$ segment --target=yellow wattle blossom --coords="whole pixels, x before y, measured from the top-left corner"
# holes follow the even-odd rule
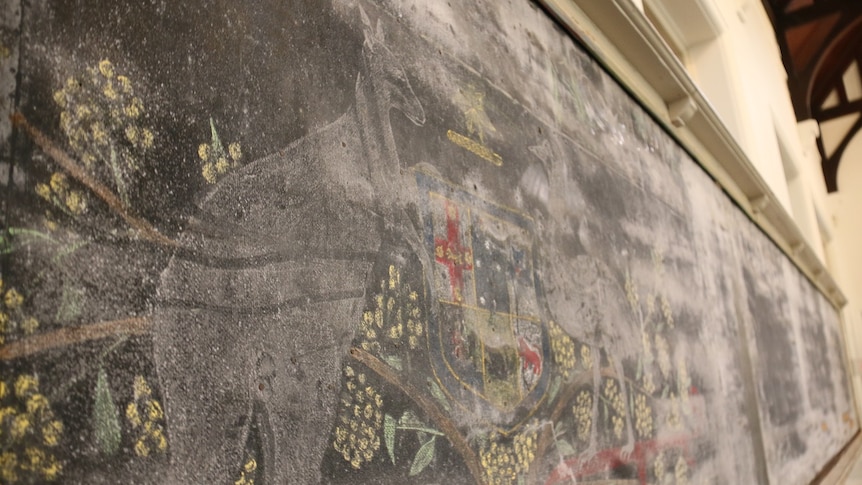
[[[584,368],[588,370],[592,368],[593,362],[592,364],[591,350],[588,345],[581,345],[580,351],[581,357],[581,361],[584,367]]]
[[[592,412],[593,404],[591,391],[583,390],[578,394],[573,410],[576,426],[576,434],[578,439],[585,442],[589,439],[592,428]]]
[[[25,374],[21,374],[14,383],[15,395],[20,399],[24,399],[38,388],[38,382],[37,377]]]
[[[18,466],[17,455],[13,452],[3,452],[0,456],[0,477],[3,483],[12,484],[17,482],[19,478],[17,472]]]
[[[91,129],[92,137],[95,143],[100,146],[104,146],[108,144],[107,134],[103,125],[99,122],[96,122],[91,125]]]
[[[123,75],[119,75],[116,79],[120,85],[121,89],[124,94],[130,94],[132,91],[131,82],[129,78]]]
[[[67,208],[75,215],[79,215],[85,210],[86,206],[84,201],[80,192],[74,191],[70,191],[67,195],[65,199],[65,203]]]
[[[646,396],[642,394],[638,394],[635,398],[635,428],[640,438],[647,438],[652,436],[653,428],[653,422],[652,411],[647,402]]]
[[[643,388],[648,394],[651,394],[657,389],[653,380],[653,372],[649,369],[645,369],[644,374],[642,378]]]
[[[49,186],[43,183],[37,184],[35,189],[37,194],[42,198],[46,200],[50,200],[51,194],[51,190]]]
[[[625,289],[627,299],[633,311],[637,312],[639,305],[639,297],[637,287],[630,273],[626,272]]]
[[[52,203],[57,207],[66,212],[76,216],[81,214],[85,211],[87,206],[85,197],[81,191],[71,189],[69,182],[65,175],[59,172],[55,172],[51,177],[49,184],[40,183],[36,185],[35,190],[40,197]],[[93,127],[94,133],[99,133],[104,134],[101,127],[94,125]]]
[[[364,373],[358,373],[349,365],[344,368],[345,386],[339,398],[338,419],[333,442],[333,447],[354,469],[358,469],[373,459],[381,445],[380,434],[382,427],[383,416],[382,412],[383,400],[379,392],[370,385],[365,384],[367,379]]]
[[[479,456],[485,480],[487,484],[512,485],[517,484],[519,478],[526,473],[534,460],[537,447],[537,439],[534,431],[525,431],[514,436],[510,442],[504,441],[500,436],[492,436],[488,443],[480,449]]]
[[[208,163],[203,166],[202,170],[202,174],[204,178],[208,183],[213,184],[216,182],[216,175],[214,166],[212,163]]]
[[[118,96],[118,93],[114,90],[113,85],[109,80],[108,83],[107,81],[103,90],[103,95],[110,100],[116,100]]]
[[[684,485],[688,483],[688,465],[686,461],[683,456],[679,456],[674,469],[674,473],[676,480],[676,485]]]
[[[27,399],[26,404],[27,413],[34,414],[43,410],[49,407],[49,404],[47,398],[41,394],[36,393],[32,395]]]
[[[666,419],[668,424],[671,428],[678,428],[681,426],[680,403],[675,392],[671,392],[669,397],[670,405],[670,411],[669,411]]]
[[[234,485],[254,485],[254,474],[257,469],[257,462],[253,457],[249,456],[245,463],[240,471],[240,478],[234,481]]]
[[[128,105],[126,105],[123,109],[124,114],[128,117],[134,119],[138,118],[141,114],[143,110],[143,104],[140,98],[134,97]]]
[[[661,306],[662,314],[668,327],[674,328],[674,321],[672,312],[669,301],[666,296],[662,295],[661,298]]]
[[[0,379],[0,436],[2,436],[3,451],[0,455],[0,483],[8,484],[25,483],[41,483],[57,480],[62,470],[62,465],[50,450],[59,445],[63,430],[63,423],[55,419],[49,400],[38,390],[38,378],[34,375],[23,374],[14,379],[14,384],[10,386]],[[15,392],[9,392],[9,387],[13,388]]]
[[[552,320],[549,323],[549,336],[553,362],[556,364],[559,371],[565,377],[569,376],[576,363],[574,340],[566,334],[558,324]]]
[[[148,149],[153,147],[154,141],[154,135],[152,131],[145,127],[142,131],[142,146]]]
[[[657,355],[657,359],[661,373],[666,378],[668,377],[671,371],[671,363],[669,351],[669,346],[667,340],[662,335],[658,334],[655,337],[655,347]]]
[[[12,421],[10,429],[10,434],[13,440],[21,439],[30,428],[31,424],[28,415],[24,414],[20,414],[15,417]]]
[[[128,126],[125,131],[125,133],[126,139],[132,143],[136,142],[138,138],[138,131],[136,127],[132,126]]]
[[[104,59],[99,62],[98,68],[102,75],[106,78],[112,78],[114,74],[113,67],[112,63],[108,59]]]
[[[23,297],[16,289],[12,288],[5,293],[4,302],[7,309],[13,310],[19,307],[23,304]]]
[[[154,453],[163,453],[167,451],[168,443],[164,431],[164,415],[161,404],[153,397],[151,388],[143,376],[137,375],[133,382],[134,400],[126,406],[125,415],[130,425],[137,434],[134,447],[135,454],[141,457],[147,457]]]
[[[234,142],[229,145],[228,149],[230,156],[235,162],[239,160],[242,156],[240,143]]]
[[[75,157],[82,162],[94,177],[113,179],[113,188],[122,201],[128,205],[129,188],[131,181],[131,173],[139,168],[140,162],[153,145],[152,133],[144,123],[146,113],[141,99],[135,96],[131,80],[125,75],[118,75],[116,67],[108,60],[104,59],[80,75],[70,76],[61,89],[54,93],[54,101],[60,108],[60,126]],[[59,200],[66,201],[62,195]]]
[[[378,355],[382,350],[381,345],[393,342],[397,350],[406,336],[407,349],[417,349],[421,342],[421,338],[425,333],[425,326],[421,304],[418,293],[412,290],[408,283],[402,283],[400,271],[393,265],[389,265],[389,277],[380,282],[380,293],[374,297],[374,308],[365,311],[360,322],[360,347],[364,350]]]
[[[56,446],[61,435],[63,430],[62,422],[55,420],[48,423],[42,427],[42,434],[44,443],[48,446]]]
[[[202,174],[207,183],[214,184],[219,176],[227,173],[229,169],[237,166],[242,154],[240,144],[237,142],[230,143],[227,150],[225,150],[220,140],[216,130],[214,121],[210,117],[211,140],[210,144],[204,143],[198,145],[197,153],[202,165]]]
[[[659,452],[655,459],[653,467],[654,471],[654,475],[658,483],[663,483],[664,479],[666,475],[666,469],[664,461],[664,451]]]
[[[607,379],[602,393],[609,405],[610,410],[614,413],[611,417],[611,421],[613,428],[614,436],[619,440],[622,436],[623,429],[625,424],[624,419],[626,410],[617,381],[613,379]]]
[[[215,165],[216,170],[219,174],[223,174],[227,172],[229,165],[226,158],[222,157],[223,158],[219,158]]]
[[[69,183],[66,179],[66,176],[59,172],[55,172],[51,177],[51,188],[54,192],[61,193],[66,191],[69,187]]]

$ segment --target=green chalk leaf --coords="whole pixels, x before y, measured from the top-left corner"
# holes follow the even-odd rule
[[[113,454],[117,452],[119,448],[121,440],[121,429],[119,421],[118,411],[114,403],[107,380],[107,374],[103,367],[100,367],[95,388],[95,401],[93,414],[95,437],[98,447],[103,454]]]
[[[564,457],[572,456],[576,454],[574,447],[567,441],[563,439],[556,440],[556,447],[560,454]]]
[[[384,432],[384,441],[390,458],[393,464],[395,464],[394,441],[395,439],[396,423],[393,417],[388,414],[384,414],[384,422],[383,426]]]
[[[417,452],[415,456],[409,472],[409,476],[414,476],[422,472],[431,462],[434,458],[436,449],[435,446],[436,440],[436,436],[432,436],[430,440],[423,444]]]
[[[428,383],[432,395],[448,413],[451,411],[451,407],[445,395],[436,382],[429,378]]]
[[[391,367],[401,372],[403,368],[401,358],[397,356],[393,355],[386,355],[382,357],[385,362]]]
[[[554,380],[551,385],[549,392],[549,399],[548,397],[549,402],[553,402],[557,395],[560,389],[561,381],[560,376],[556,376]]]
[[[414,414],[411,410],[406,410],[399,420],[399,424],[401,427],[420,428],[425,428],[425,423]]]

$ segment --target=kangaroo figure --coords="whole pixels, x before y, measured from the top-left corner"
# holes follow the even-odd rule
[[[397,200],[386,178],[398,175],[399,161],[389,118],[392,107],[420,126],[424,121],[425,113],[396,57],[385,47],[379,22],[375,31],[365,12],[360,10],[365,33],[363,64],[355,85],[355,104],[335,121],[274,154],[258,160],[225,177],[200,205],[198,216],[181,237],[182,248],[161,275],[154,342],[154,356],[163,385],[171,449],[170,483],[233,483],[250,454],[256,461],[258,483],[320,483],[320,467],[335,417],[342,359],[346,356],[360,320],[371,270],[381,246],[381,230],[392,211],[380,210]]]

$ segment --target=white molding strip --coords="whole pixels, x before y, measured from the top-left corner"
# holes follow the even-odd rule
[[[690,77],[672,50],[632,0],[538,0],[571,34],[585,45],[646,109],[650,111],[678,141],[722,187],[747,215],[765,232],[839,311],[848,301],[829,272],[788,213]]]

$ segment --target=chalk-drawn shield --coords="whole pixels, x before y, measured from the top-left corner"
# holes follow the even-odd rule
[[[542,297],[535,270],[535,239],[532,220],[526,215],[484,200],[418,171],[417,180],[425,197],[424,210],[425,241],[431,258],[428,280],[435,310],[429,317],[428,342],[434,376],[446,394],[465,411],[505,431],[521,424],[538,408],[549,386],[549,343],[541,308]]]

